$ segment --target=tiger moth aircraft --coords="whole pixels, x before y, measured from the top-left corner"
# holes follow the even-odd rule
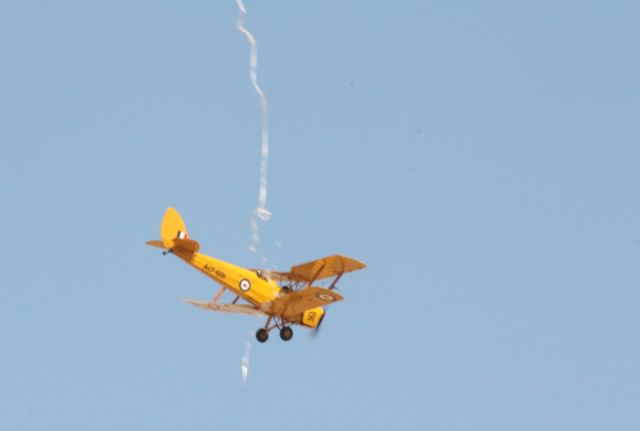
[[[178,212],[172,208],[168,208],[161,224],[161,240],[149,241],[145,244],[163,249],[163,254],[171,253],[209,277],[221,286],[213,301],[184,300],[188,303],[206,310],[262,316],[266,317],[266,324],[257,330],[256,335],[257,340],[262,343],[267,340],[272,329],[278,328],[282,340],[289,341],[293,335],[292,325],[301,325],[317,331],[325,316],[324,307],[344,299],[335,289],[338,281],[346,273],[365,268],[365,264],[349,257],[335,255],[294,266],[288,272],[248,269],[199,253],[199,242],[189,238],[184,222]],[[227,289],[236,296],[230,303],[219,302],[222,296]],[[313,286],[315,282],[333,277],[328,288]]]

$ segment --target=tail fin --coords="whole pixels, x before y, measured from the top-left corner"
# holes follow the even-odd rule
[[[180,215],[175,209],[170,207],[166,211],[161,226],[161,239],[167,249],[173,248],[174,243],[174,239],[188,239],[188,233],[185,225]]]
[[[175,209],[170,207],[166,211],[161,226],[161,241],[148,241],[147,244],[153,246],[166,249],[167,250],[173,250],[176,246],[190,252],[196,252],[199,248],[198,242],[190,239],[185,225],[180,215]]]

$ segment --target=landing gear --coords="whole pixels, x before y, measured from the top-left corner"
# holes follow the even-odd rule
[[[256,338],[258,342],[263,343],[267,341],[268,337],[268,332],[266,329],[262,328],[261,328],[257,330],[256,334]]]
[[[280,328],[280,336],[282,340],[287,341],[291,339],[293,335],[293,329],[289,326],[284,326],[288,323],[283,318],[272,316],[268,318],[266,323],[264,327],[257,330],[256,333],[256,338],[261,344],[267,341],[269,336],[269,332],[273,329]]]
[[[280,328],[280,336],[282,340],[287,341],[291,339],[293,335],[293,331],[291,327],[287,326]]]

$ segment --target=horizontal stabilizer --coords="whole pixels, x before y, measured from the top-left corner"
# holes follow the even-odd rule
[[[164,243],[161,241],[155,240],[151,240],[153,241],[147,241],[146,243],[147,245],[163,249],[166,249]]]
[[[156,240],[148,241],[144,244],[166,250],[173,250],[174,248],[178,248],[189,253],[196,253],[199,249],[199,244],[197,241],[190,239],[181,239],[177,238],[173,240],[173,246],[171,249],[167,248],[164,242]]]
[[[255,307],[250,305],[238,304],[224,304],[220,303],[203,301],[187,299],[183,299],[183,302],[205,309],[211,311],[233,313],[249,315],[266,316],[266,314]]]
[[[174,244],[175,247],[180,248],[189,252],[194,253],[198,251],[199,249],[199,244],[197,241],[190,239],[183,239],[177,238],[173,240]]]

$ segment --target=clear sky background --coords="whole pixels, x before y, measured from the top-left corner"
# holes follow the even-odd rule
[[[271,141],[268,207],[274,219],[262,224],[258,254],[249,252],[249,217],[257,203],[260,151],[260,108],[249,79],[247,42],[234,26],[238,13],[234,1],[6,1],[0,2],[0,266],[0,428],[8,430],[324,430],[328,429],[521,430],[636,430],[640,428],[640,317],[639,127],[640,99],[640,4],[636,1],[247,1],[247,26],[259,40],[259,81],[271,102]],[[370,266],[339,283],[347,300],[330,308],[320,338],[311,339],[302,327],[287,344],[274,335],[264,346],[254,341],[255,317],[211,314],[179,302],[180,298],[212,299],[218,287],[173,257],[143,244],[159,237],[160,220],[167,206],[177,207],[204,253],[255,268],[263,256],[279,269],[334,253],[356,257]],[[240,365],[246,340],[251,340],[250,377],[243,386]]]

